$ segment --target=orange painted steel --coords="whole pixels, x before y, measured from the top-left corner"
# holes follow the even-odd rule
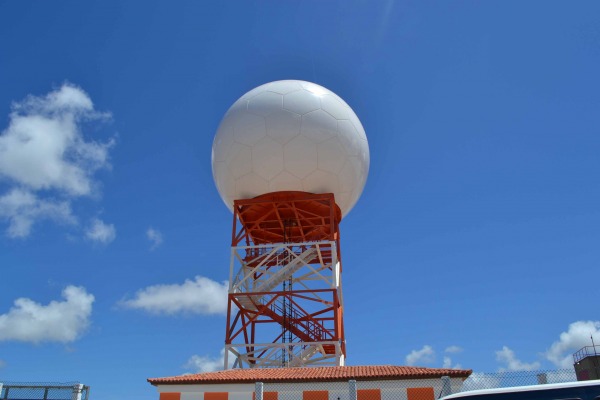
[[[229,305],[235,305],[239,310],[232,324],[228,324],[226,344],[231,344],[238,336],[243,335],[247,343],[255,343],[256,337],[256,324],[273,322],[283,326],[303,342],[321,342],[338,341],[343,338],[340,326],[342,310],[337,300],[337,289],[323,289],[319,290],[302,290],[279,292],[239,293],[229,294]],[[252,308],[245,307],[241,298],[250,298],[262,295],[272,295],[271,299],[266,304],[254,303]],[[281,308],[276,301],[285,297],[293,307],[292,315],[284,319]],[[300,304],[302,300],[322,304],[319,308],[310,312],[306,311]],[[316,293],[325,295],[331,294],[332,301],[318,300],[308,295]],[[324,345],[325,354],[335,354],[335,348],[331,345]],[[274,342],[281,338],[277,337]]]
[[[333,193],[316,194],[294,191],[285,191],[265,194],[254,198],[234,201],[234,208],[232,238],[232,247],[280,243],[298,243],[327,240],[336,242],[337,252],[337,259],[341,261],[339,225],[341,218],[341,209],[336,205]],[[257,249],[248,249],[245,261],[260,255]],[[322,256],[324,262],[330,262],[332,258],[331,253],[323,252]]]
[[[268,245],[287,244],[288,250],[299,256],[312,247],[318,248],[310,242],[319,242],[317,255],[303,261],[308,264],[328,265],[331,272],[334,253],[341,266],[339,223],[341,219],[341,213],[332,193],[318,194],[288,191],[271,193],[254,198],[234,201],[232,247],[248,246],[243,261],[247,267],[262,266],[267,269],[285,266],[275,258],[269,258]],[[276,343],[283,338],[286,331],[291,333],[300,342],[314,343],[335,341],[341,343],[341,353],[346,356],[343,323],[343,310],[339,301],[341,293],[332,288],[310,290],[292,290],[261,292],[229,293],[225,344],[230,344],[241,339],[247,352],[254,353],[254,343]],[[267,340],[259,337],[262,324],[270,324],[282,327],[282,333]],[[335,354],[335,345],[325,343],[322,348],[325,354]],[[258,272],[251,277],[255,280],[260,279],[263,274]],[[286,317],[280,304],[283,300],[287,308]],[[265,304],[253,299],[269,299]],[[328,245],[322,242],[334,242],[336,246]]]
[[[303,192],[288,191],[270,193],[250,199],[234,201],[234,223],[232,239],[232,246],[239,246],[244,240],[246,245],[254,244],[258,245],[262,244],[290,242],[295,243],[324,240],[338,240],[339,232],[338,226],[341,219],[341,211],[336,204],[332,193],[314,194]],[[237,230],[237,223],[238,219],[241,224],[240,231]]]

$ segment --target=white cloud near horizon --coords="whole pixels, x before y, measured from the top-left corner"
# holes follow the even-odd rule
[[[451,368],[452,361],[450,357],[444,356],[443,359],[443,363],[442,368]]]
[[[202,356],[194,355],[189,358],[187,362],[183,367],[187,369],[191,369],[195,373],[200,373],[213,372],[218,370],[222,370],[224,366],[224,361],[225,349],[222,349],[219,357]],[[233,361],[231,358],[228,360],[229,368],[233,367]]]
[[[452,354],[459,353],[463,351],[463,348],[460,347],[455,345],[453,345],[448,347],[443,351],[446,353]]]
[[[442,368],[453,369],[462,369],[462,368],[461,364],[457,364],[453,365],[451,364],[453,363],[451,357],[447,356],[444,356],[443,359],[443,363]]]
[[[90,240],[104,244],[107,244],[113,241],[116,237],[116,230],[113,224],[107,224],[98,218],[94,218],[91,224],[86,232],[86,237]]]
[[[226,313],[227,307],[228,282],[225,281],[220,283],[205,277],[200,276],[196,276],[194,280],[187,280],[182,284],[162,284],[149,286],[136,292],[134,298],[121,301],[120,305],[127,308],[143,310],[152,314],[174,315],[177,314],[200,314],[209,315]]]
[[[433,362],[435,358],[435,353],[432,347],[428,345],[424,345],[420,350],[413,350],[407,355],[405,359],[407,365],[412,366],[419,364],[428,364]]]
[[[540,368],[541,364],[537,361],[530,363],[523,362],[517,358],[513,350],[506,346],[503,346],[502,350],[496,351],[496,358],[498,362],[505,364],[505,367],[498,368],[500,372],[509,371],[530,371],[535,370]]]
[[[93,295],[88,293],[85,288],[69,285],[62,292],[63,301],[52,301],[46,306],[27,298],[18,298],[11,309],[6,314],[0,314],[0,341],[17,341],[33,343],[48,342],[55,342],[66,343],[75,341],[86,331],[90,324],[90,318],[92,311]]]
[[[501,387],[500,377],[496,374],[478,373],[474,372],[464,381],[462,386],[461,391],[466,391],[482,389],[489,389]]]
[[[162,233],[158,230],[151,227],[146,230],[146,235],[148,239],[152,244],[151,246],[151,250],[153,250],[159,246],[163,243],[163,238]]]
[[[8,125],[0,134],[0,180],[7,182],[9,186],[6,193],[0,193],[0,218],[8,221],[7,235],[12,238],[23,238],[28,236],[35,222],[44,219],[73,223],[76,219],[71,212],[70,202],[75,198],[94,195],[97,191],[98,184],[93,178],[93,174],[100,169],[110,168],[109,151],[114,143],[113,139],[103,143],[84,139],[82,132],[83,125],[110,119],[110,114],[95,111],[91,99],[81,88],[66,82],[59,88],[43,96],[29,96],[22,101],[13,103]]]
[[[600,321],[590,321],[577,321],[570,324],[566,332],[562,332],[559,337],[559,340],[554,342],[544,354],[546,358],[559,368],[572,368],[573,364],[572,354],[585,346],[591,346],[592,342],[591,337],[593,337],[595,342],[600,344]]]
[[[572,364],[571,367],[567,369],[559,369],[555,371],[545,371],[543,372],[546,376],[547,383],[556,383],[573,382],[577,381],[577,377]]]
[[[462,368],[461,364],[457,364],[453,365],[452,366],[453,362],[451,357],[447,355],[443,356],[443,361],[442,368],[455,369],[460,369]],[[463,351],[464,350],[460,347],[455,345],[451,345],[451,346],[446,347],[444,351],[445,354],[457,354]]]

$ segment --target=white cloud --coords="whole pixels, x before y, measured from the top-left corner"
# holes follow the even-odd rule
[[[81,131],[84,124],[109,118],[109,114],[96,112],[88,95],[79,87],[67,83],[43,97],[29,96],[25,100],[13,104],[7,128],[0,133],[0,178],[9,183],[8,193],[1,198],[11,197],[11,204],[0,204],[0,217],[9,221],[8,237],[25,237],[29,235],[33,224],[39,219],[47,218],[49,214],[54,215],[52,219],[72,222],[74,218],[70,209],[70,201],[80,196],[93,195],[97,184],[93,179],[93,173],[102,168],[109,168],[109,150],[113,144],[113,140],[103,143],[84,139]],[[14,195],[15,191],[29,195],[19,197]],[[61,196],[60,201],[48,196]],[[40,208],[45,210],[49,208],[54,210],[43,212]]]
[[[195,280],[187,280],[182,284],[161,284],[148,287],[138,291],[133,299],[125,300],[121,302],[124,307],[143,310],[155,314],[165,314],[170,315],[180,313],[209,314],[224,314],[227,309],[227,304],[228,282],[219,283],[208,278],[196,275]]]
[[[446,353],[452,354],[455,353],[459,353],[463,351],[464,350],[460,347],[455,345],[453,345],[448,347],[443,351]]]
[[[560,333],[559,340],[554,342],[551,346],[545,353],[547,359],[560,368],[572,368],[573,364],[572,354],[585,346],[590,346],[592,335],[596,343],[600,343],[600,321],[577,321],[570,324],[567,331]]]
[[[12,238],[22,238],[27,237],[30,233],[34,222],[38,220],[48,219],[63,223],[75,224],[76,220],[71,211],[70,203],[67,201],[43,200],[38,198],[35,194],[27,190],[15,188],[10,191],[6,194],[0,197],[0,218],[8,220],[9,224],[6,234]]]
[[[422,349],[418,350],[412,350],[411,353],[406,356],[406,364],[409,365],[425,364],[433,362],[435,357],[435,353],[432,347],[428,345],[424,345]]]
[[[450,357],[444,356],[443,359],[443,364],[442,368],[451,368],[452,361]]]
[[[443,368],[457,369],[461,369],[463,367],[459,364],[455,364],[453,367],[451,357],[447,356],[443,356]],[[460,347],[455,345],[452,345],[447,347],[444,351],[444,353],[449,354],[456,354],[461,352],[464,350]]]
[[[154,249],[161,245],[163,241],[163,237],[161,232],[151,227],[146,231],[146,235],[148,239],[152,244],[151,249]]]
[[[85,142],[80,131],[80,123],[85,120],[103,119],[108,115],[95,112],[91,100],[83,90],[71,84],[64,84],[61,88],[43,97],[30,96],[25,101],[13,104],[8,128],[0,136],[0,174],[17,183],[33,189],[59,189],[74,195],[89,195],[92,188],[91,174],[98,169],[108,166],[108,150],[112,143]]]
[[[222,349],[219,357],[202,356],[194,355],[190,357],[190,358],[184,366],[184,368],[191,369],[195,373],[200,373],[211,372],[223,369],[224,361],[225,349]],[[229,368],[231,368],[233,364],[233,359],[232,361],[231,356],[228,360]]]
[[[6,362],[2,360],[0,360],[0,368],[2,368],[6,366]]]
[[[499,369],[501,372],[506,371],[530,371],[535,370],[540,368],[540,363],[536,361],[537,362],[527,363],[523,362],[516,358],[515,352],[506,346],[503,346],[502,350],[496,351],[496,358],[499,362],[503,363],[507,366]]]
[[[455,369],[460,369],[463,367],[459,364],[454,364],[456,365],[452,366],[452,360],[450,357],[446,356],[444,356],[443,359],[443,364],[442,368]]]
[[[461,391],[466,391],[482,389],[488,389],[501,387],[500,376],[497,374],[472,373],[463,383]]]
[[[92,223],[86,232],[86,237],[91,240],[105,244],[112,242],[116,236],[116,232],[115,228],[113,224],[106,224],[101,220],[96,218],[92,220]]]
[[[42,305],[27,298],[20,298],[14,301],[14,306],[6,313],[0,315],[0,341],[18,341],[35,343],[44,342],[57,342],[66,343],[74,341],[83,334],[90,324],[90,318],[94,296],[87,293],[84,287],[68,286],[62,292],[63,301],[52,301],[47,305]]]
[[[554,371],[549,371],[543,372],[546,376],[547,383],[555,383],[572,382],[577,381],[577,377],[574,369],[572,365],[567,369],[562,369]]]

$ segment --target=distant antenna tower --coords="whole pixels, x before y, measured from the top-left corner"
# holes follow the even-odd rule
[[[369,159],[368,143],[362,125],[350,107],[339,97],[323,87],[304,81],[277,81],[259,87],[242,96],[227,112],[220,125],[214,140],[212,160],[214,178],[221,197],[233,213],[229,291],[225,345],[226,349],[225,368],[229,367],[229,357],[234,357],[233,367],[289,367],[313,365],[344,365],[346,353],[343,319],[343,306],[339,223],[354,205],[360,196],[368,175]]]

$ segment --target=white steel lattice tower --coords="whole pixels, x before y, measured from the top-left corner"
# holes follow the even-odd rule
[[[362,125],[350,107],[339,97],[323,87],[304,81],[279,81],[263,85],[242,96],[229,110],[221,122],[213,144],[213,175],[222,198],[233,213],[233,222],[227,321],[225,343],[226,349],[225,368],[231,355],[235,358],[234,367],[263,367],[325,365],[344,365],[346,353],[344,334],[339,223],[357,201],[365,184],[369,165],[368,145]]]

